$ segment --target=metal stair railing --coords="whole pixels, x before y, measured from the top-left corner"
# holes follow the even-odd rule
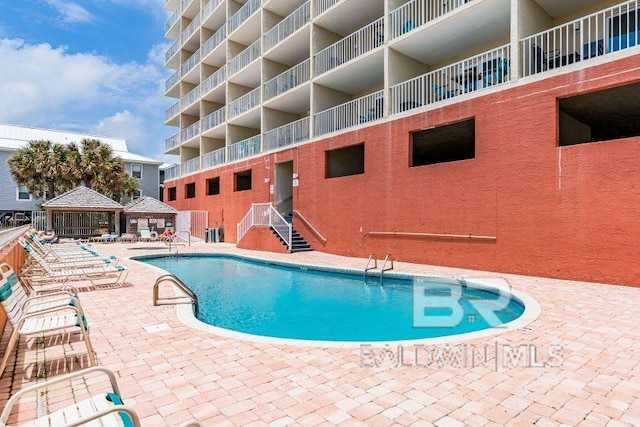
[[[173,274],[166,274],[157,278],[153,288],[153,306],[165,305],[190,304],[194,307],[195,314],[197,315],[199,307],[197,295],[190,290],[186,284]],[[165,297],[159,297],[159,285],[164,282],[168,282],[184,294],[183,296]]]
[[[288,223],[271,203],[261,203],[257,204],[253,204],[245,216],[237,226],[237,243],[244,237],[251,227],[256,226],[270,226],[282,239],[290,252],[292,248],[292,225]]]

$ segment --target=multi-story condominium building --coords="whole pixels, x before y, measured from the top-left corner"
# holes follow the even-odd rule
[[[140,194],[158,198],[159,178],[159,173],[158,169],[162,162],[143,156],[129,152],[126,141],[121,139],[75,133],[63,131],[35,128],[5,124],[0,124],[0,186],[0,223],[16,216],[27,219],[31,217],[31,212],[38,210],[42,201],[30,195],[24,186],[17,185],[11,176],[7,162],[14,152],[28,145],[29,141],[40,140],[46,140],[56,143],[66,144],[73,142],[79,144],[82,139],[96,139],[112,147],[115,156],[120,157],[124,162],[126,172],[138,180]],[[126,198],[122,202],[127,203],[130,199]]]
[[[399,260],[505,272],[640,285],[637,208],[640,204],[640,34],[637,0],[168,0],[165,6],[173,12],[166,25],[166,37],[175,41],[166,53],[166,66],[176,71],[166,82],[166,95],[177,101],[165,113],[165,125],[176,126],[176,133],[165,141],[165,153],[180,155],[180,164],[165,171],[165,200],[178,209],[209,210],[209,227],[224,223],[226,239],[252,249],[287,250],[293,247],[291,231],[281,217],[293,216],[295,229],[317,250],[359,257],[391,255]],[[255,224],[272,225],[285,243],[280,240]]]

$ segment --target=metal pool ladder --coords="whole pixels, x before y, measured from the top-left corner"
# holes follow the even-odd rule
[[[394,266],[394,261],[391,254],[389,252],[385,257],[382,268],[380,271],[380,278],[382,278],[383,273],[386,271],[393,270]],[[389,268],[385,268],[387,264],[388,261],[391,261],[391,265]]]
[[[187,304],[191,304],[194,309],[194,313],[198,315],[198,302],[197,295],[190,290],[186,284],[173,274],[166,274],[157,278],[153,288],[153,306],[166,305]],[[159,285],[164,282],[169,282],[184,295],[181,296],[167,297],[159,298]]]
[[[371,253],[369,257],[363,273],[363,274],[366,278],[366,275],[367,271],[377,269],[377,260],[374,253]],[[372,260],[374,261],[374,265],[371,267],[370,268],[370,264]]]

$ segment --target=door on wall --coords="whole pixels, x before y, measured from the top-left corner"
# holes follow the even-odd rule
[[[274,201],[274,204],[277,210],[284,218],[293,216],[293,161],[287,161],[289,162],[277,163],[275,165]]]

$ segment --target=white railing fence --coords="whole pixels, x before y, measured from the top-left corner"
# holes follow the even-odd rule
[[[296,121],[268,131],[264,133],[264,139],[265,151],[276,149],[294,144],[309,139],[309,126],[310,118],[306,117]]]
[[[221,148],[216,150],[205,154],[202,157],[202,168],[205,169],[212,168],[225,163],[226,159],[226,147]]]
[[[168,137],[165,141],[165,151],[167,151],[173,148],[174,148],[180,144],[180,134],[178,133]]]
[[[215,33],[203,44],[202,51],[202,56],[204,57],[214,50],[226,37],[226,25],[224,25]]]
[[[245,216],[237,225],[237,243],[239,243],[252,226],[268,226],[274,229],[284,241],[290,251],[291,250],[292,234],[292,225],[285,220],[271,203],[262,203],[256,204],[254,203]]]
[[[208,211],[178,211],[176,217],[176,229],[175,227],[176,234],[181,233],[188,233],[193,238],[205,240],[206,229],[208,225]]]
[[[165,85],[165,92],[172,88],[175,85],[180,81],[180,70],[177,70],[166,80]]]
[[[384,91],[382,90],[320,112],[314,115],[314,136],[317,136],[333,132],[360,124],[380,119],[383,115]]]
[[[640,45],[640,30],[637,26],[640,18],[637,0],[632,0],[586,16],[525,38],[521,40],[522,64],[522,73],[523,77],[549,70],[635,46]]]
[[[315,76],[319,75],[353,59],[383,44],[384,42],[384,19],[380,18],[319,52],[314,56],[315,62]]]
[[[339,0],[316,0],[315,3],[315,16],[319,15],[333,6],[339,2]]]
[[[294,11],[266,33],[264,37],[265,41],[265,50],[272,48],[280,42],[285,39],[310,21],[310,1],[308,1]]]
[[[179,114],[181,107],[181,101],[177,101],[177,102],[167,109],[165,113],[165,121],[167,121],[178,114]]]
[[[181,175],[185,175],[197,172],[200,170],[200,157],[196,157],[196,158],[188,160],[188,161],[182,163],[181,166]]]
[[[261,135],[257,135],[247,139],[237,142],[229,146],[229,160],[230,162],[255,155],[261,153]]]
[[[212,0],[208,3],[207,3],[203,9],[202,15],[204,19],[208,18],[214,11],[222,2],[222,0]]]
[[[226,64],[219,69],[211,75],[204,80],[202,84],[202,95],[206,95],[209,92],[217,87],[224,82],[226,73],[225,74],[226,68]]]
[[[460,7],[467,3],[471,2],[471,0],[412,0],[391,12],[392,33],[391,37],[395,38],[414,29],[419,27]]]
[[[181,73],[183,76],[193,69],[194,67],[200,63],[200,57],[201,59],[200,50],[199,48],[182,66],[181,69]]]
[[[229,28],[229,33],[232,33],[254,13],[258,10],[261,2],[260,0],[249,0],[230,18],[228,22]]]
[[[226,109],[227,108],[223,107],[213,112],[201,120],[202,124],[202,132],[217,126],[221,124],[225,121],[225,113]]]
[[[255,41],[231,60],[229,63],[229,74],[230,76],[238,72],[248,65],[252,62],[259,58],[261,53],[261,40],[259,39]]]
[[[167,62],[178,52],[180,45],[179,41],[177,39],[169,48],[165,54],[165,62]]]
[[[200,97],[200,85],[198,85],[184,96],[180,101],[181,105],[181,109],[185,109],[186,108],[192,104],[198,101]]]
[[[272,98],[310,80],[310,60],[307,59],[288,70],[271,79],[264,84],[265,94],[265,100]]]
[[[165,181],[171,180],[180,177],[180,165],[175,165],[165,169],[164,178]]]
[[[229,118],[232,118],[245,112],[259,105],[260,103],[261,88],[259,87],[254,89],[248,93],[235,100],[231,101],[228,105],[229,111]]]
[[[472,92],[508,82],[510,80],[509,67],[510,48],[508,44],[433,71],[393,86],[390,91],[391,99],[391,113],[394,114],[420,107],[467,93]]]
[[[200,14],[198,13],[194,18],[190,24],[186,27],[181,36],[181,42],[184,43],[194,34],[199,27],[200,25]]]
[[[167,21],[165,25],[165,34],[168,33],[171,28],[175,24],[176,24],[180,15],[180,11],[176,10],[170,17]]]
[[[181,134],[180,138],[182,142],[185,142],[200,135],[200,121],[198,121],[189,126],[181,132]]]
[[[47,218],[46,211],[32,211],[31,221],[31,225],[38,231],[46,231],[47,225]]]

